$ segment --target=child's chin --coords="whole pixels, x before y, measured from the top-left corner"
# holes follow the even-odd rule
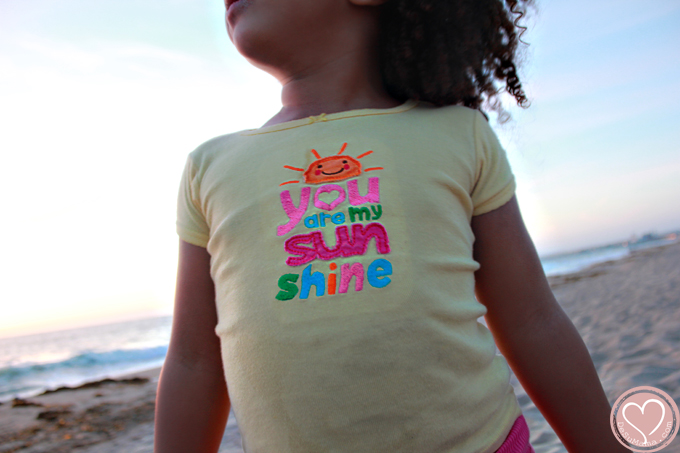
[[[272,46],[272,43],[277,41],[264,33],[261,28],[255,26],[247,20],[240,20],[232,30],[231,35],[231,40],[240,54],[246,58],[250,63],[257,67],[262,69],[263,67],[268,66],[268,62],[275,60],[279,53],[276,47]]]

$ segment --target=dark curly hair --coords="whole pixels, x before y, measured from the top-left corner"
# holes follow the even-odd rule
[[[379,45],[380,70],[385,89],[395,98],[404,101],[409,98],[429,102],[437,106],[450,105],[462,105],[481,110],[483,105],[500,113],[505,113],[497,96],[503,87],[498,88],[495,82],[500,81],[521,107],[527,107],[529,103],[517,74],[516,62],[521,34],[527,29],[517,24],[533,0],[390,0],[381,5]]]

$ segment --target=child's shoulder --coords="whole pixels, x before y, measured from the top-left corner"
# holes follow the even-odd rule
[[[426,101],[419,101],[418,109],[415,109],[422,114],[429,114],[438,116],[450,120],[454,120],[467,123],[473,123],[481,119],[488,121],[486,115],[481,112],[480,110],[461,105],[450,105],[438,106]]]
[[[492,129],[489,123],[487,116],[480,110],[460,105],[451,105],[439,106],[426,102],[421,102],[421,106],[420,110],[421,119],[436,129],[444,129],[449,133],[457,137],[475,137],[487,135]]]
[[[214,137],[202,143],[195,149],[188,154],[195,165],[199,165],[200,163],[209,162],[213,160],[217,154],[221,154],[228,150],[233,148],[233,146],[240,138],[239,132],[234,132]]]

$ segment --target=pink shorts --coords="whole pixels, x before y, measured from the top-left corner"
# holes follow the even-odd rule
[[[535,451],[529,442],[530,434],[528,426],[523,415],[520,415],[515,421],[509,433],[504,442],[496,452],[497,453],[535,453]]]

